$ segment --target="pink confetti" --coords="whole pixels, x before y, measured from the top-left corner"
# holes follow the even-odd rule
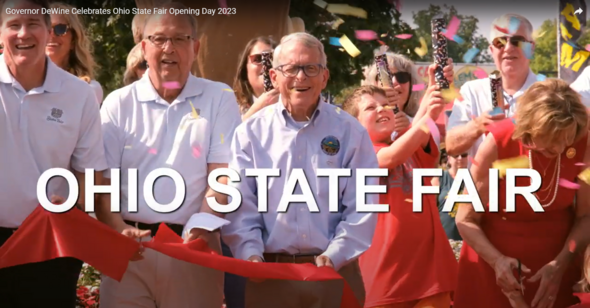
[[[370,30],[356,30],[355,33],[356,39],[366,41],[375,40],[378,38],[378,34],[374,31]]]
[[[578,162],[580,163],[575,163],[575,166],[586,166],[586,164],[584,163]]]
[[[574,253],[576,249],[576,245],[577,246],[575,241],[571,240],[570,240],[568,246],[569,248],[569,252]]]
[[[585,47],[586,50],[589,51],[590,51],[590,44],[587,44]]]
[[[425,84],[421,83],[423,84],[417,84],[412,86],[412,90],[413,92],[417,91],[421,91],[424,90],[425,86]]]
[[[488,76],[487,72],[483,69],[481,68],[477,68],[473,73],[475,77],[477,77],[479,79],[487,78]]]
[[[150,148],[148,152],[149,153],[155,155],[157,154],[157,150],[153,148]]]
[[[175,81],[170,81],[172,82],[164,82],[163,86],[164,86],[165,89],[180,89],[181,87],[180,83]]]
[[[400,35],[396,35],[395,37],[401,39],[408,39],[412,37],[414,35],[410,34],[398,34]]]
[[[192,151],[193,157],[198,158],[201,156],[201,152],[199,147],[195,146],[193,146]]]
[[[458,30],[460,25],[460,20],[455,16],[453,16],[451,20],[448,24],[445,31],[444,35],[451,39],[452,39]]]
[[[468,159],[470,163],[476,166],[480,166],[479,165],[471,156],[468,156]]]
[[[561,178],[560,180],[559,178],[559,185],[566,188],[573,189],[575,190],[580,188],[580,185],[576,183],[571,182],[565,179]]]

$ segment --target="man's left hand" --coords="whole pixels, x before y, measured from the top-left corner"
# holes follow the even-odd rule
[[[556,261],[552,261],[544,266],[532,277],[527,281],[532,282],[536,282],[540,280],[540,285],[532,302],[532,307],[539,308],[552,308],[556,299],[560,287],[560,283],[565,269],[558,267]]]
[[[185,244],[197,239],[203,239],[204,241],[208,243],[208,240],[206,236],[209,232],[209,231],[203,229],[197,228],[192,228],[189,233],[188,231],[184,239]]]
[[[317,266],[319,267],[326,266],[333,268],[334,268],[334,266],[331,259],[328,257],[324,255],[319,255],[321,256],[317,256],[315,261]]]

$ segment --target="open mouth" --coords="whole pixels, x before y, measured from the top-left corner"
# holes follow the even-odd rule
[[[177,63],[176,61],[168,60],[164,59],[166,60],[162,60],[161,63],[165,65],[176,65]]]
[[[57,47],[60,45],[56,43],[49,43],[45,46],[50,47]]]
[[[311,89],[311,87],[295,87],[290,90],[293,92],[305,92]]]
[[[382,117],[376,120],[378,121],[375,122],[380,123],[384,123],[390,121],[390,118],[388,117]]]
[[[17,44],[16,47],[16,49],[21,50],[29,50],[35,47],[35,45],[33,44]]]
[[[513,57],[509,56],[511,57],[504,57],[503,60],[516,60],[517,58],[518,57]]]

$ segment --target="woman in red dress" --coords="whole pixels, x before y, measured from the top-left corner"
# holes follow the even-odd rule
[[[506,308],[511,307],[560,308],[570,306],[578,302],[573,293],[573,287],[581,278],[581,254],[587,245],[590,235],[590,186],[578,180],[579,189],[575,189],[575,184],[563,185],[563,181],[577,182],[577,175],[585,168],[582,163],[590,165],[590,140],[588,136],[588,114],[577,93],[561,80],[552,79],[532,85],[519,100],[515,120],[507,119],[490,126],[489,133],[478,151],[470,171],[483,205],[489,203],[489,171],[494,161],[523,156],[529,160],[529,167],[539,172],[542,179],[542,187],[533,194],[545,212],[535,212],[522,195],[516,195],[516,212],[506,212],[506,181],[501,179],[498,186],[498,212],[476,212],[470,203],[460,204],[456,219],[457,226],[464,240],[459,263],[458,281],[453,308]],[[516,186],[530,186],[530,179],[526,177],[516,177]]]

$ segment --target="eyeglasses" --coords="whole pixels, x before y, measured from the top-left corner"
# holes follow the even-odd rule
[[[314,77],[318,75],[324,67],[320,64],[295,65],[288,64],[282,65],[277,67],[276,70],[280,71],[286,77],[294,77],[302,70],[307,77]]]
[[[162,48],[163,48],[165,44],[169,41],[171,41],[174,46],[177,47],[182,47],[187,45],[192,39],[193,38],[189,35],[181,35],[173,37],[169,37],[158,35],[152,35],[154,36],[149,36],[147,37],[150,42],[157,47]]]
[[[520,47],[522,42],[529,42],[527,39],[522,36],[512,36],[510,37],[496,37],[492,42],[492,44],[495,48],[500,49],[504,48],[508,42],[513,46],[516,47]]]
[[[141,70],[146,70],[147,68],[147,61],[145,60],[143,61],[142,61],[138,64],[137,68]]]
[[[51,29],[54,35],[57,36],[63,36],[67,33],[70,28],[69,29],[69,25],[65,24],[55,24],[57,25],[53,25]]]
[[[392,74],[395,78],[398,84],[405,84],[411,81],[411,74],[407,72],[397,72]],[[379,75],[377,75],[376,78],[376,82],[379,82]]]
[[[468,155],[468,153],[462,153],[464,154],[456,155],[452,155],[453,158],[457,158],[461,157],[462,158],[466,158]]]
[[[249,58],[250,62],[254,64],[261,64],[262,62],[262,54],[253,54],[249,56]]]

